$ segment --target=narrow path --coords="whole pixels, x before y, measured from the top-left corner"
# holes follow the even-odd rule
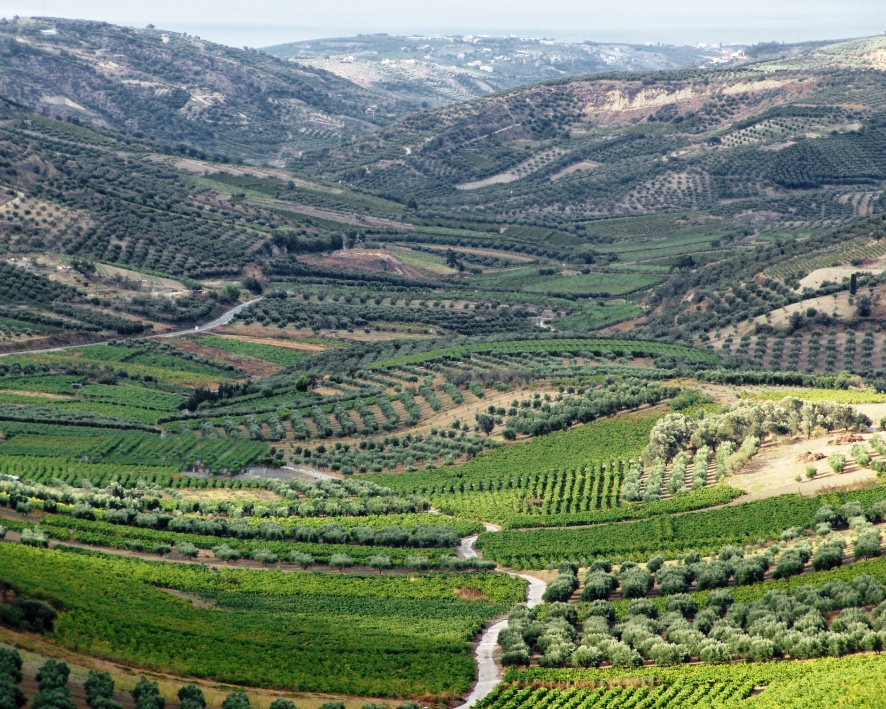
[[[500,632],[508,625],[507,618],[496,622],[485,631],[475,651],[475,656],[478,669],[478,680],[465,702],[455,709],[470,709],[492,692],[502,680],[502,670],[495,656]],[[512,576],[521,578],[529,582],[526,605],[531,608],[540,604],[547,586],[546,582],[532,576],[510,572],[505,572]],[[474,558],[478,556],[475,547],[477,535],[462,539],[456,553],[462,558]],[[497,532],[501,529],[496,525],[485,524],[486,532]]]
[[[262,300],[263,296],[259,297],[236,306],[209,323],[191,329],[145,336],[137,339],[166,339],[209,330],[228,324],[243,310]],[[0,353],[0,357],[31,354],[52,353],[99,345],[106,345],[107,341],[40,349],[26,350],[4,353]]]

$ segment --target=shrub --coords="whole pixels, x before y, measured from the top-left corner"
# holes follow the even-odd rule
[[[773,575],[774,579],[788,578],[802,573],[804,566],[804,562],[799,552],[793,549],[789,549],[781,553],[777,562]]]
[[[582,591],[582,601],[604,600],[608,598],[618,585],[615,576],[602,571],[590,571],[585,578],[585,585]]]
[[[298,551],[293,551],[288,554],[287,559],[289,562],[297,565],[304,569],[306,569],[315,564],[315,561],[312,555]]]
[[[655,573],[659,571],[664,564],[664,555],[658,554],[649,558],[646,564],[646,569],[651,573]]]
[[[828,462],[834,473],[840,474],[845,470],[845,457],[843,454],[835,453],[828,456]]]
[[[559,573],[555,578],[548,586],[543,596],[544,601],[550,603],[556,601],[564,602],[569,600],[579,584],[578,579],[574,573],[569,572],[567,573]]]
[[[730,573],[730,567],[724,562],[718,560],[714,560],[707,564],[699,564],[700,568],[696,571],[697,583],[698,590],[704,590],[722,587],[728,585]]]
[[[354,562],[351,557],[345,554],[337,553],[330,556],[329,564],[331,567],[343,572],[343,569],[353,566]]]
[[[603,654],[597,647],[581,646],[573,652],[571,660],[574,667],[597,667],[603,659]]]
[[[21,533],[20,539],[22,544],[38,547],[48,547],[48,537],[43,531],[38,528],[25,528]]]
[[[853,549],[854,555],[856,559],[869,558],[879,556],[881,542],[880,533],[877,529],[873,528],[860,533],[854,542]]]
[[[732,660],[732,651],[728,644],[712,640],[704,643],[699,650],[699,659],[706,663],[724,663]]]
[[[623,598],[638,598],[646,596],[652,587],[653,583],[652,577],[647,571],[637,568],[633,568],[628,570],[621,574],[621,587]]]
[[[680,593],[684,593],[689,587],[689,580],[687,576],[688,571],[687,567],[671,565],[672,566],[665,566],[656,573],[656,579],[659,584],[661,593],[665,595]]]
[[[741,562],[737,565],[735,575],[736,584],[740,586],[743,585],[748,585],[764,581],[765,569],[762,560],[752,559],[748,559]]]
[[[685,617],[695,614],[698,608],[696,603],[692,596],[688,594],[675,594],[665,600],[665,607],[667,611],[672,612],[676,611]]]
[[[367,560],[367,565],[379,571],[386,570],[392,568],[393,564],[391,557],[387,555],[372,555]]]
[[[430,562],[425,556],[407,556],[404,561],[403,566],[408,569],[419,571],[430,569]]]
[[[812,560],[812,566],[817,571],[822,571],[831,569],[841,565],[843,560],[842,553],[842,549],[833,544],[827,543],[818,548]]]
[[[278,562],[278,555],[269,549],[256,549],[251,554],[252,559],[261,563],[270,565]]]
[[[198,556],[199,550],[194,544],[186,542],[181,542],[176,545],[176,549],[178,553],[188,558],[195,558]]]
[[[640,598],[629,601],[627,612],[628,616],[641,615],[653,619],[658,618],[658,607],[650,600],[646,598]]]
[[[226,544],[221,545],[213,548],[212,550],[215,557],[223,561],[235,561],[241,558],[240,552],[232,548]]]
[[[50,606],[40,601],[22,598],[18,598],[11,602],[0,605],[0,624],[10,627],[16,630],[43,634],[53,631],[53,626],[58,613]],[[2,665],[0,665],[0,675],[2,675]]]
[[[653,645],[649,650],[649,656],[657,665],[664,666],[679,664],[687,658],[688,652],[682,646],[665,642],[660,642]]]
[[[734,598],[731,592],[727,589],[719,589],[711,592],[708,597],[706,607],[713,610],[721,616],[725,614],[727,610],[734,602]]]
[[[250,703],[247,695],[243,692],[236,691],[229,694],[222,703],[222,709],[250,709]]]

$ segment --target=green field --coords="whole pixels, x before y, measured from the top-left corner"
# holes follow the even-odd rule
[[[250,342],[233,338],[214,336],[204,336],[197,339],[199,343],[215,349],[251,357],[276,364],[282,367],[292,366],[306,359],[308,355],[295,349],[284,347],[278,347]]]
[[[66,608],[51,639],[72,650],[144,669],[230,683],[297,691],[330,692],[390,697],[417,695],[444,696],[467,691],[475,673],[469,643],[483,624],[523,597],[526,582],[501,575],[351,576],[224,569],[217,572],[204,568],[35,549],[0,543],[0,564],[4,578],[25,594],[51,599]],[[204,608],[170,594],[165,588],[193,594],[209,601]],[[455,589],[471,588],[483,600],[457,601]],[[274,662],[267,662],[269,647],[273,647]]]
[[[477,706],[481,709],[529,709],[542,706],[580,706],[584,709],[602,709],[613,707],[721,708],[784,709],[829,709],[836,706],[860,709],[882,706],[880,688],[886,680],[886,656],[869,654],[803,661],[666,668],[659,667],[630,670],[563,670],[534,668],[526,670],[508,669],[504,684]]]
[[[528,352],[570,352],[615,353],[626,352],[636,356],[653,355],[664,355],[714,363],[719,360],[715,354],[684,346],[637,340],[627,340],[592,338],[584,339],[570,338],[568,339],[517,340],[458,346],[413,354],[372,363],[371,368],[376,369],[429,362],[439,359],[459,359],[472,353],[499,352],[506,354]]]
[[[569,559],[621,558],[642,561],[658,552],[671,559],[689,550],[696,550],[703,554],[709,554],[728,544],[742,545],[761,539],[777,539],[785,529],[795,526],[807,527],[816,511],[823,504],[840,504],[847,499],[881,499],[886,494],[881,487],[865,491],[809,498],[796,495],[787,495],[711,510],[703,510],[689,514],[671,516],[666,514],[657,515],[649,520],[630,521],[570,529],[544,529],[481,534],[477,544],[486,557],[515,568],[543,568],[549,563]]]

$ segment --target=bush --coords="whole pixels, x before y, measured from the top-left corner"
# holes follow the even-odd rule
[[[656,575],[656,579],[659,584],[661,594],[668,595],[687,592],[689,586],[689,580],[687,577],[688,570],[683,566],[678,566],[672,565],[661,568]]]
[[[728,644],[716,641],[707,641],[701,647],[699,651],[699,658],[702,662],[709,663],[724,663],[732,660],[732,651]]]
[[[21,598],[17,598],[12,602],[0,605],[0,624],[15,630],[43,634],[53,631],[53,626],[58,613],[50,606],[40,601]]]
[[[212,549],[213,553],[216,558],[226,562],[229,561],[235,561],[241,558],[241,553],[226,544],[223,544]]]
[[[665,607],[667,611],[671,612],[675,611],[686,617],[690,616],[696,613],[698,608],[696,603],[692,596],[688,594],[677,594],[671,596],[665,600]]]
[[[135,701],[136,709],[164,709],[165,705],[165,700],[159,692],[158,684],[155,682],[150,682],[143,676],[130,693]]]
[[[48,536],[38,528],[25,528],[21,533],[20,539],[22,544],[38,547],[48,547]]]
[[[250,709],[250,703],[247,695],[243,692],[233,692],[228,695],[222,703],[222,709]]]
[[[664,564],[665,559],[663,555],[658,554],[649,558],[646,564],[646,569],[651,573],[657,573],[661,569]]]
[[[740,586],[762,582],[764,580],[765,570],[763,563],[755,559],[748,559],[741,562],[737,565],[735,575],[736,584]]]
[[[293,551],[288,554],[287,559],[289,562],[297,565],[304,569],[306,569],[315,564],[315,561],[312,555],[298,551]]]
[[[734,605],[734,598],[731,592],[727,589],[719,589],[711,592],[708,597],[706,607],[712,610],[722,617],[726,612],[730,606]]]
[[[530,663],[530,656],[528,648],[524,648],[513,650],[503,653],[501,660],[501,664],[504,666],[528,666]]]
[[[571,660],[572,664],[576,667],[597,667],[603,659],[603,654],[597,647],[581,646],[573,652]]]
[[[831,569],[842,565],[842,549],[835,545],[829,543],[821,546],[816,552],[812,560],[812,566],[817,571],[822,571]]]
[[[199,550],[194,544],[186,542],[181,542],[176,545],[176,549],[178,553],[188,558],[195,558],[198,556]]]
[[[650,600],[646,598],[639,598],[630,601],[627,608],[627,613],[629,616],[640,615],[653,619],[658,618],[658,606]]]
[[[351,557],[345,554],[337,553],[330,556],[329,564],[331,567],[343,572],[344,568],[348,568],[353,566],[354,562]]]
[[[430,562],[425,556],[407,556],[404,561],[403,566],[408,569],[419,571],[427,570],[430,566]]]
[[[774,579],[788,578],[802,573],[804,566],[804,562],[799,552],[793,549],[789,549],[781,553],[775,567],[773,574]]]
[[[555,578],[548,586],[543,596],[543,600],[548,603],[559,601],[564,602],[569,600],[579,584],[578,578],[571,571],[567,573],[559,573]]]
[[[367,565],[379,571],[379,573],[383,570],[391,569],[393,565],[391,557],[386,555],[372,555],[367,560]]]
[[[856,559],[869,558],[879,556],[881,541],[880,534],[877,529],[870,529],[863,532],[857,537],[853,546],[854,555]]]
[[[609,601],[601,600],[590,602],[586,609],[586,617],[600,617],[604,618],[609,622],[615,621],[615,613],[614,606]]]
[[[828,456],[828,462],[834,473],[840,474],[844,471],[846,462],[844,454],[835,453]]]
[[[666,666],[678,664],[684,661],[687,657],[688,653],[682,646],[662,641],[653,645],[649,650],[649,656],[658,666]]]
[[[611,574],[599,570],[589,572],[585,578],[585,585],[582,591],[581,599],[584,601],[605,600],[616,588],[618,584],[616,578]]]
[[[653,578],[647,571],[638,568],[634,568],[621,573],[621,589],[623,598],[636,598],[645,597],[651,589],[653,584]]]
[[[725,562],[714,560],[707,564],[700,564],[696,573],[698,590],[704,590],[722,587],[728,585],[730,573],[730,568]]]
[[[205,709],[206,705],[206,701],[202,690],[192,683],[179,688],[177,695],[181,703],[180,709]]]
[[[273,564],[278,562],[278,555],[269,549],[255,549],[251,555],[252,559],[263,564]]]

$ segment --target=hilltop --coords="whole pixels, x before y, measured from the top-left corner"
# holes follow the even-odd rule
[[[740,62],[745,55],[741,48],[687,47],[592,42],[570,43],[540,38],[448,35],[444,36],[404,36],[374,34],[293,42],[264,48],[267,53],[304,65],[324,69],[366,87],[420,103],[423,108],[435,108],[522,85],[564,76],[624,70],[663,70],[715,61]]]
[[[136,29],[104,23],[52,18],[22,18],[0,24],[0,94],[52,118],[75,119],[89,124],[127,130],[137,136],[147,136],[169,143],[183,143],[197,151],[231,157],[277,160],[367,134],[416,108],[393,95],[370,91],[324,70],[283,61],[254,50],[227,47],[185,34],[150,28]]]

